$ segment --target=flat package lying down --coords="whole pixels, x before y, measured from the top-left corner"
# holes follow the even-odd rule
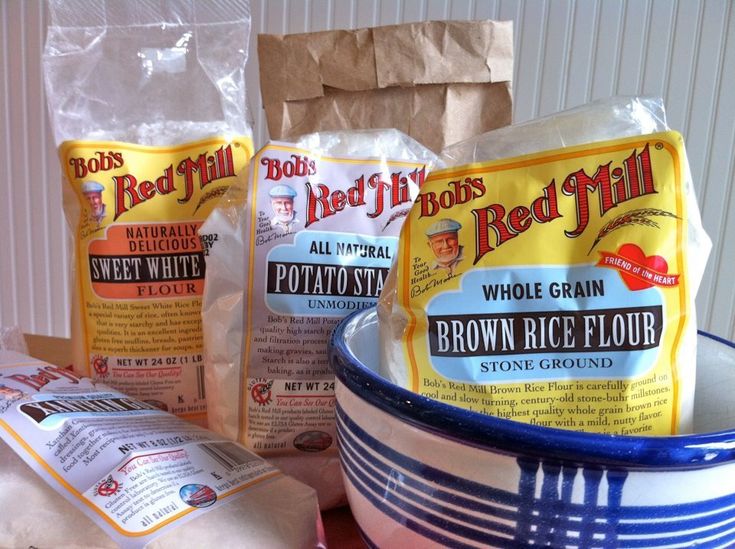
[[[0,542],[0,547],[70,548],[197,547],[324,547],[315,490],[289,477],[248,450],[205,429],[70,372],[11,351],[0,351]]]

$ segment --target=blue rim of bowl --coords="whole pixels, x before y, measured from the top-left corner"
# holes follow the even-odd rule
[[[329,343],[329,357],[331,366],[338,380],[353,393],[377,408],[418,428],[443,437],[488,450],[567,462],[646,469],[671,469],[702,468],[735,461],[735,430],[730,430],[698,434],[659,436],[637,436],[590,433],[533,425],[470,411],[428,398],[395,385],[376,374],[358,360],[346,345],[346,332],[353,329],[358,318],[376,310],[372,308],[353,313],[340,322],[333,331]],[[699,334],[735,349],[735,343],[699,330]]]

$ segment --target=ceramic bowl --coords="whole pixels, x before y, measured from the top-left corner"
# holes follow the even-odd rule
[[[337,377],[337,422],[343,476],[352,512],[367,544],[374,547],[578,547],[582,548],[663,547],[735,547],[735,345],[702,332],[698,337],[698,375],[694,435],[656,437],[613,436],[547,428],[479,414],[426,398],[391,384],[378,375],[378,317],[373,309],[352,314],[335,329],[330,344],[330,360]]]

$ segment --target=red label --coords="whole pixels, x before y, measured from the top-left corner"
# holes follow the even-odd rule
[[[628,243],[621,246],[617,253],[600,252],[601,257],[597,266],[614,268],[618,270],[623,281],[630,291],[634,291],[646,289],[654,286],[667,287],[673,287],[679,285],[679,274],[668,273],[668,264],[665,258],[657,255],[646,256],[645,252],[637,245]]]

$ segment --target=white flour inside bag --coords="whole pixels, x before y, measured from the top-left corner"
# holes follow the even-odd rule
[[[201,303],[206,263],[197,230],[212,208],[244,171],[253,149],[246,105],[244,73],[251,24],[248,1],[181,2],[170,0],[152,3],[97,0],[49,1],[51,19],[44,55],[48,103],[61,162],[64,209],[74,239],[72,336],[76,371],[103,381],[142,400],[193,421],[206,422],[201,320]]]
[[[691,429],[696,355],[695,297],[711,245],[703,230],[681,135],[667,128],[662,102],[653,99],[613,98],[517,126],[504,128],[447,148],[441,155],[449,168],[431,172],[402,229],[396,260],[378,305],[383,376],[424,396],[480,412],[538,425],[621,434],[673,434]]]
[[[344,497],[336,448],[334,380],[327,362],[326,344],[333,326],[348,313],[376,304],[396,249],[398,231],[426,175],[436,161],[434,154],[397,130],[321,133],[305,136],[295,143],[271,142],[253,157],[247,190],[233,188],[203,226],[201,233],[207,249],[207,277],[203,309],[210,428],[243,442],[290,474],[316,488],[323,509],[342,503]]]

